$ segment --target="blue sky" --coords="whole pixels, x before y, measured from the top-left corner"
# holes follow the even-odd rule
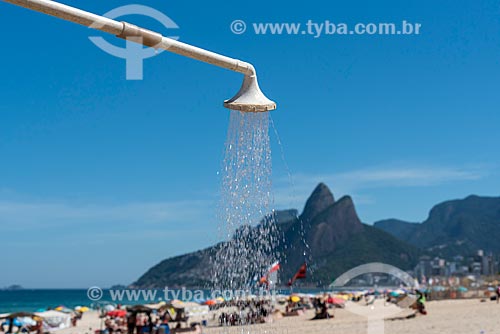
[[[336,195],[352,194],[362,221],[369,223],[392,216],[411,221],[423,221],[432,205],[444,200],[464,197],[470,194],[497,196],[500,183],[498,145],[500,141],[500,93],[500,10],[495,1],[309,1],[298,4],[257,0],[249,4],[216,1],[195,3],[183,1],[136,1],[167,14],[180,28],[169,32],[153,19],[135,16],[122,18],[195,45],[252,62],[257,67],[260,83],[267,96],[278,102],[278,110],[271,114],[283,147],[272,132],[274,173],[273,179],[276,208],[301,208],[317,182],[325,181]],[[208,246],[216,240],[217,223],[213,209],[218,197],[220,168],[229,115],[221,102],[235,94],[242,80],[240,75],[166,52],[144,62],[144,81],[125,81],[125,62],[98,49],[87,37],[102,36],[118,47],[124,42],[67,22],[1,3],[0,26],[4,32],[1,59],[3,83],[0,95],[0,225],[2,265],[13,269],[1,272],[0,287],[16,283],[29,287],[82,287],[129,283],[163,258]],[[236,19],[252,22],[367,22],[421,22],[420,36],[258,36],[248,31],[240,36],[232,33],[229,26]],[[131,2],[113,0],[85,2],[85,9],[100,14]],[[289,182],[281,150],[292,173],[293,185]],[[83,6],[82,2],[66,0],[67,4]]]

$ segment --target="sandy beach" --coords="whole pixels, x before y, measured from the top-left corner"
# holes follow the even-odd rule
[[[372,307],[360,306],[349,302],[345,309],[336,309],[334,319],[310,321],[313,316],[312,310],[303,315],[278,319],[271,323],[246,327],[245,333],[269,333],[284,334],[323,333],[362,334],[367,333],[368,316],[372,318],[371,326],[377,326],[377,320],[386,315],[386,319],[382,322],[386,333],[392,333],[419,334],[423,333],[462,334],[491,334],[500,332],[500,306],[493,302],[481,302],[477,299],[457,300],[435,301],[426,303],[428,315],[405,320],[392,320],[393,318],[404,317],[410,314],[409,310],[404,310],[396,314],[387,308],[381,300]],[[96,312],[88,312],[77,327],[69,328],[57,332],[61,334],[89,334],[100,328],[100,320]],[[242,333],[242,327],[223,328],[210,326],[203,329],[202,333],[210,334],[223,333]]]

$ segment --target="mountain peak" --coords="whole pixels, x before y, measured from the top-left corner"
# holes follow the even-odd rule
[[[345,195],[336,202],[331,192],[325,184],[320,183],[315,189],[308,200],[301,217],[297,219],[297,211],[292,210],[275,212],[277,236],[281,239],[274,252],[283,263],[283,269],[280,273],[280,279],[285,283],[305,261],[315,267],[313,283],[323,285],[354,266],[371,262],[384,262],[406,269],[412,268],[417,262],[418,251],[386,233],[362,224],[357,214],[352,198]],[[223,242],[207,249],[164,260],[144,274],[133,286],[137,288],[148,288],[166,286],[187,286],[194,287],[207,286],[212,278],[213,255],[227,244]],[[258,250],[259,244],[253,236],[260,236],[261,230],[258,226],[251,228],[246,226],[244,232],[247,237],[249,249]]]
[[[353,200],[350,196],[344,196],[336,202],[321,214],[316,220],[324,222],[332,226],[335,230],[336,237],[346,236],[360,231],[362,224],[357,214]]]
[[[308,199],[306,203],[303,211],[301,217],[305,220],[311,220],[315,217],[320,213],[335,203],[335,200],[333,195],[329,188],[323,183],[319,183],[314,190]]]
[[[500,252],[500,247],[497,240],[500,239],[500,231],[497,226],[500,219],[500,197],[488,197],[471,195],[466,198],[446,201],[436,205],[432,208],[427,219],[422,224],[410,224],[394,220],[389,224],[383,222],[375,224],[376,226],[415,246],[426,249],[433,249],[436,256],[448,257],[458,254],[471,254],[479,249],[496,253]]]

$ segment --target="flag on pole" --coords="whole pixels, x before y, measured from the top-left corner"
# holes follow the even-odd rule
[[[307,275],[307,263],[304,263],[299,269],[297,273],[289,280],[288,285],[291,286],[292,286],[297,279],[305,279]]]
[[[266,274],[260,279],[260,283],[269,286],[270,282],[269,283],[269,278],[271,274],[276,272],[281,269],[279,261],[277,261],[271,265],[268,270]],[[275,281],[272,283],[276,283]]]
[[[275,272],[281,269],[279,261],[276,261],[276,262],[272,264],[268,271],[268,274]]]

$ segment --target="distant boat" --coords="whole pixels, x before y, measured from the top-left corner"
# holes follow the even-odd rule
[[[6,291],[14,291],[23,290],[24,288],[20,285],[12,285],[3,289]]]

